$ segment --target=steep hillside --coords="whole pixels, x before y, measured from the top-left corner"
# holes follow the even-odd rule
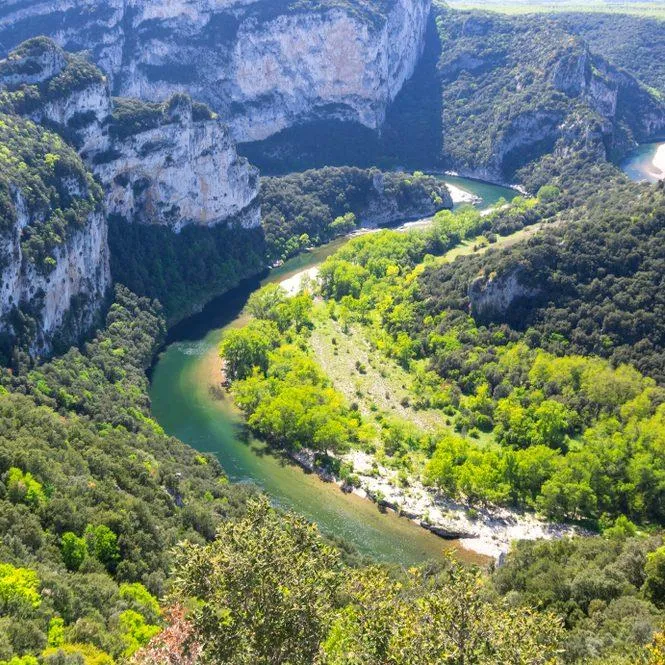
[[[422,296],[431,315],[449,307],[466,312],[470,308],[479,324],[494,325],[506,323],[516,330],[527,331],[536,343],[556,352],[591,353],[612,359],[615,364],[629,362],[662,383],[665,379],[665,334],[659,313],[662,308],[663,237],[665,221],[665,202],[661,186],[647,188],[628,183],[621,178],[607,179],[609,169],[593,171],[589,164],[584,164],[589,179],[586,184],[574,183],[569,164],[556,178],[557,185],[568,190],[569,208],[560,214],[562,223],[559,227],[507,252],[499,252],[452,267],[446,266],[427,272],[422,281]]]
[[[410,76],[421,53],[430,0],[383,0],[374,3],[363,0],[322,0],[312,4],[294,0],[242,0],[178,2],[158,6],[148,1],[122,2],[118,0],[66,0],[25,4],[12,0],[0,9],[0,43],[9,49],[22,40],[40,34],[51,35],[70,51],[90,50],[94,60],[112,80],[113,94],[162,101],[183,90],[212,106],[230,126],[233,137],[241,141],[261,139],[304,118],[326,117],[353,120],[374,129],[381,124],[387,106]]]
[[[661,98],[636,79],[593,52],[584,40],[562,28],[560,23],[541,16],[510,17],[478,12],[455,12],[440,8],[438,22],[443,52],[438,67],[442,83],[444,152],[445,160],[452,168],[487,179],[512,179],[517,169],[540,156],[553,151],[585,150],[600,160],[620,156],[637,142],[659,134],[665,127],[665,107]]]
[[[584,38],[589,44],[592,50],[630,73],[648,86],[665,95],[665,21],[636,16],[629,16],[616,13],[605,14],[570,13],[555,17],[565,26],[565,29]]]
[[[106,220],[104,215],[102,192],[75,152],[64,143],[60,137],[16,116],[0,113],[0,264],[2,283],[0,298],[0,329],[3,333],[2,350],[6,355],[17,340],[35,355],[51,351],[56,336],[60,343],[69,344],[88,331],[101,309],[110,281]]]
[[[59,143],[65,150],[65,141],[78,149],[89,170],[102,182],[103,190],[97,187],[99,223],[104,229],[97,236],[104,262],[98,267],[92,257],[77,279],[95,282],[98,271],[105,275],[100,290],[107,288],[109,252],[102,212],[111,220],[109,239],[112,272],[115,280],[128,285],[137,293],[161,299],[170,322],[194,311],[210,298],[265,267],[265,256],[258,201],[259,172],[239,155],[226,127],[209,108],[180,93],[166,102],[154,103],[112,97],[106,76],[82,57],[68,54],[48,38],[40,37],[23,43],[0,62],[0,106],[7,113],[41,123],[60,135]],[[89,320],[97,308],[94,304],[82,308]],[[60,289],[58,298],[70,298],[67,290]],[[58,268],[65,271],[65,263],[56,256]],[[39,293],[39,282],[35,283],[33,294]]]
[[[152,594],[163,595],[170,566],[170,548],[183,539],[201,543],[212,538],[219,520],[242,511],[248,488],[228,486],[217,462],[166,436],[150,418],[145,371],[164,332],[164,321],[156,304],[118,288],[103,331],[81,351],[73,349],[60,358],[14,377],[4,371],[0,399],[0,581],[0,659],[41,654],[45,649],[69,644],[82,649],[89,662],[107,665],[113,662],[103,651],[121,659],[159,630],[160,610]],[[83,662],[70,645],[70,658],[67,662]]]

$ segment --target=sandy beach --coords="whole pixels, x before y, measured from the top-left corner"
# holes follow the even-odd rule
[[[450,193],[453,203],[456,205],[464,203],[468,203],[472,204],[477,202],[480,199],[476,195],[455,185],[446,182],[446,186]]]
[[[299,272],[286,279],[279,282],[279,284],[286,292],[289,297],[297,295],[302,289],[305,283],[316,280],[319,270],[318,265]]]
[[[659,179],[665,178],[665,144],[661,144],[656,151],[652,160],[652,169],[649,169],[653,175]]]

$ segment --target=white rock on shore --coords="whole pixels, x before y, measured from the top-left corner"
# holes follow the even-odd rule
[[[662,143],[657,149],[652,160],[652,167],[651,172],[653,176],[659,179],[665,178],[665,143]]]
[[[532,513],[494,506],[490,507],[471,506],[445,497],[435,490],[424,486],[419,480],[411,479],[407,487],[399,487],[397,472],[377,464],[372,456],[360,451],[354,451],[341,457],[341,461],[352,464],[360,485],[352,490],[356,495],[373,500],[378,504],[393,510],[445,539],[457,539],[464,548],[499,561],[508,552],[513,541],[520,540],[551,539],[584,534],[583,530],[573,526],[547,522],[538,518]],[[328,480],[336,481],[342,488],[344,482],[316,468],[314,462],[315,456],[312,450],[301,450],[290,457],[307,470],[317,472]]]
[[[446,186],[451,195],[454,205],[465,204],[463,203],[476,204],[480,200],[478,196],[468,191],[446,181]]]

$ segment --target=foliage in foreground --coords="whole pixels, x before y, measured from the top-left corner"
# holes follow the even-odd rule
[[[26,368],[18,375],[4,374],[0,400],[0,662],[37,657],[44,663],[84,663],[103,665],[129,656],[161,629],[161,613],[155,597],[163,595],[171,566],[170,548],[183,539],[201,543],[214,537],[216,526],[223,517],[242,510],[247,489],[229,486],[217,462],[166,436],[150,416],[145,371],[164,332],[164,322],[156,305],[119,287],[104,330],[81,351],[77,349],[34,369]]]
[[[200,650],[204,662],[235,664],[350,665],[354,663],[408,665],[513,663],[523,665],[535,665],[558,662],[558,643],[562,634],[561,623],[554,615],[509,607],[492,592],[483,573],[450,560],[439,570],[426,571],[414,569],[395,577],[377,565],[353,570],[342,565],[337,552],[324,543],[316,528],[293,513],[279,514],[262,499],[250,502],[246,517],[223,524],[214,543],[202,546],[184,544],[178,555],[178,575],[175,583],[174,600],[191,606],[186,647]],[[150,652],[152,645],[138,657],[140,663]]]

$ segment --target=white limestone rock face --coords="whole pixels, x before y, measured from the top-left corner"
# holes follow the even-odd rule
[[[179,95],[162,105],[146,106],[137,101],[113,99],[107,78],[95,67],[81,58],[66,54],[50,40],[40,39],[25,43],[0,64],[0,88],[17,89],[23,84],[39,84],[39,103],[30,103],[25,113],[33,121],[59,127],[64,136],[72,137],[82,157],[105,186],[107,212],[137,223],[167,225],[176,232],[189,224],[210,226],[231,221],[247,228],[260,225],[260,210],[257,202],[259,182],[258,171],[240,156],[226,126],[207,109],[193,103],[187,95]],[[120,107],[133,109],[129,116],[148,113],[152,119],[147,123],[133,123],[126,113],[119,113]],[[18,55],[29,51],[30,59]]]
[[[0,331],[14,334],[10,315],[16,307],[27,308],[36,314],[36,330],[30,344],[33,355],[47,354],[51,351],[54,334],[60,332],[71,342],[89,330],[102,307],[111,282],[106,219],[101,209],[91,212],[82,228],[77,229],[51,251],[54,268],[47,274],[24,256],[21,241],[24,229],[36,220],[31,218],[20,191],[16,190],[12,198],[17,214],[17,223],[0,235],[0,254],[2,261],[0,301]],[[67,331],[61,330],[66,323]]]
[[[431,0],[378,0],[373,8],[354,0],[343,3],[322,2],[312,10],[291,0],[174,0],[158,3],[153,0],[38,0],[26,8],[10,0],[4,16],[0,16],[0,43],[13,45],[14,33],[27,37],[31,20],[69,50],[87,49],[109,77],[116,95],[155,100],[167,100],[174,92],[185,91],[218,111],[237,141],[261,140],[293,124],[309,119],[330,118],[357,121],[370,128],[380,127],[387,107],[413,72],[424,45],[424,36]]]
[[[471,306],[471,311],[474,317],[489,318],[505,314],[516,300],[533,298],[539,294],[540,290],[538,286],[525,284],[521,281],[522,273],[518,267],[500,276],[479,277],[469,285],[468,294]]]
[[[177,232],[189,224],[211,226],[232,220],[247,229],[260,225],[260,209],[256,202],[259,184],[258,170],[238,155],[226,127],[217,120],[196,120],[190,98],[183,97],[170,103],[163,121],[154,128],[110,142],[109,158],[100,159],[103,155],[93,156],[93,169],[105,185],[107,212],[137,223],[166,225]]]

